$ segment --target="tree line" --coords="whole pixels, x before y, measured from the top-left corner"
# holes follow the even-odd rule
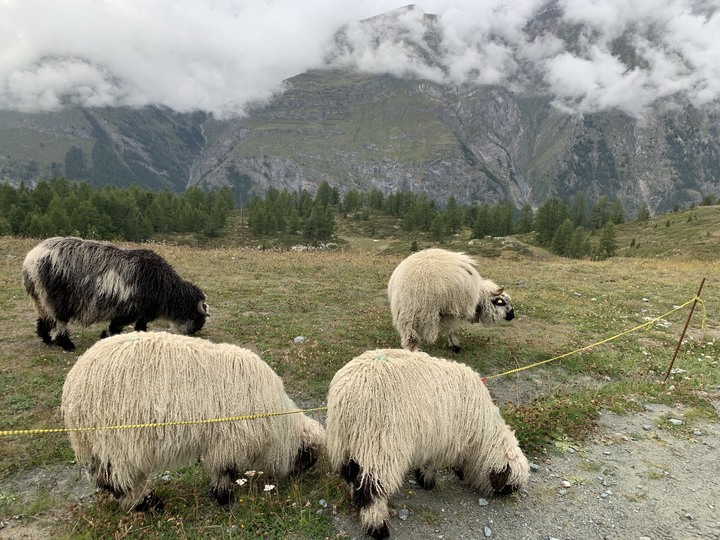
[[[336,218],[370,220],[371,216],[382,214],[395,219],[405,231],[425,233],[438,242],[464,230],[470,230],[472,238],[507,236],[520,233],[533,233],[534,242],[561,256],[576,258],[604,258],[614,256],[616,251],[615,226],[626,220],[622,200],[602,196],[591,203],[581,191],[570,198],[550,198],[535,211],[528,203],[518,209],[511,203],[462,205],[451,195],[442,208],[425,193],[398,191],[386,195],[377,189],[366,191],[351,189],[341,195],[338,189],[322,181],[314,195],[307,190],[291,191],[269,187],[264,196],[254,196],[245,204],[246,194],[240,199],[244,215],[253,234],[260,236],[299,236],[312,241],[325,241],[336,235]],[[207,191],[195,186],[178,195],[169,191],[152,192],[135,185],[124,188],[109,185],[101,188],[59,177],[38,182],[34,188],[0,184],[0,234],[40,237],[56,235],[71,235],[100,239],[146,240],[159,233],[201,233],[214,237],[224,228],[238,198],[236,186]],[[647,220],[651,215],[644,204],[637,213],[637,220]],[[598,240],[590,243],[595,234]]]
[[[98,189],[85,182],[74,182],[60,176],[52,179],[39,181],[32,189],[21,183],[18,188],[7,184],[0,184],[0,234],[39,237],[70,235],[103,240],[120,239],[132,241],[146,240],[158,233],[201,233],[211,236],[216,235],[225,225],[230,212],[234,208],[232,192],[227,188],[207,192],[195,186],[178,195],[166,190],[157,192],[147,191],[134,184],[124,189],[109,185]]]
[[[616,249],[614,226],[625,221],[625,213],[621,200],[600,196],[592,205],[581,191],[572,198],[551,198],[535,211],[528,203],[519,209],[509,202],[492,205],[462,205],[451,195],[444,207],[440,207],[425,193],[398,191],[385,195],[379,190],[361,191],[352,188],[343,195],[324,181],[319,187],[314,197],[307,191],[280,191],[269,187],[264,197],[256,196],[249,201],[248,221],[253,233],[261,235],[296,234],[315,239],[329,239],[335,232],[334,211],[344,218],[369,220],[372,212],[388,215],[397,219],[405,231],[427,233],[436,241],[441,241],[465,229],[470,229],[472,238],[494,237],[534,232],[538,244],[561,256],[577,258],[604,258],[614,256]],[[598,244],[593,246],[589,237],[599,232]],[[650,218],[646,205],[639,211],[639,219],[645,212]]]

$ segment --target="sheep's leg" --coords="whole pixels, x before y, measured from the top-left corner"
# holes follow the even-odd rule
[[[39,317],[36,322],[36,332],[37,334],[45,344],[50,345],[52,344],[51,332],[55,327],[56,325],[54,320],[48,317]]]
[[[374,540],[382,540],[388,538],[390,534],[388,526],[389,514],[387,503],[388,501],[386,497],[378,496],[360,510],[360,516],[363,529],[367,535],[371,536]]]
[[[60,346],[67,351],[73,351],[75,348],[75,344],[70,340],[67,325],[67,321],[56,321],[55,326],[51,331],[50,334],[52,338],[52,342]]]
[[[401,341],[401,347],[407,350],[412,351],[417,350],[418,346],[418,341],[413,335],[409,335],[403,337]]]
[[[455,332],[460,323],[456,317],[441,314],[440,323],[441,327],[448,333],[448,343],[450,350],[454,353],[459,353],[463,350],[459,345]]]
[[[36,295],[32,292],[30,293],[38,315],[36,322],[36,333],[47,346],[52,344],[51,332],[55,327],[55,321],[53,318],[49,317]]]
[[[454,353],[459,353],[463,350],[462,349],[459,345],[454,331],[450,331],[448,334],[448,342],[450,350]]]
[[[123,330],[124,326],[130,323],[136,318],[126,315],[112,318],[108,329],[102,331],[100,338],[103,339],[109,337],[113,335],[120,334]]]
[[[417,482],[423,489],[427,490],[434,489],[436,482],[436,469],[433,467],[428,465],[415,470],[415,478]]]
[[[138,498],[139,502],[134,502],[137,499],[132,499],[128,497],[129,502],[131,499],[134,503],[127,503],[132,505],[130,511],[141,512],[161,512],[164,508],[164,504],[160,498],[152,491],[148,491]]]
[[[360,508],[360,515],[364,532],[377,540],[388,538],[389,532],[387,522],[389,515],[387,504],[387,497],[381,495],[382,487],[380,483],[374,479],[372,475],[362,475],[363,470],[360,464],[351,459],[346,462],[340,469],[340,473],[344,480],[348,483],[351,501]]]
[[[238,471],[234,468],[225,468],[219,471],[208,471],[212,479],[211,493],[218,503],[222,506],[227,506],[233,501],[233,486],[238,477]]]
[[[98,456],[93,455],[90,462],[89,473],[95,480],[96,486],[109,492],[116,498],[120,500],[121,507],[127,511],[147,511],[162,510],[164,503],[152,492],[147,490],[147,474],[139,470],[133,471],[130,483],[133,487],[127,491],[114,477],[112,464],[110,460],[103,462]]]

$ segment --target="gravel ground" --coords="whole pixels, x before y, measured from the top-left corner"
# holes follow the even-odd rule
[[[662,418],[682,418],[683,410],[649,403],[642,414],[620,415],[606,412],[601,415],[597,435],[583,446],[537,464],[526,490],[511,497],[482,500],[450,474],[442,475],[435,490],[427,492],[414,485],[408,477],[401,493],[392,499],[395,514],[390,523],[391,539],[400,540],[435,539],[560,540],[604,539],[609,540],[632,539],[636,540],[720,538],[720,426],[716,423],[704,424],[685,433],[660,429],[657,421]],[[363,539],[355,516],[336,516],[337,529],[351,538]]]
[[[605,412],[601,416],[595,437],[583,445],[538,463],[525,490],[509,497],[484,500],[450,474],[439,474],[437,488],[431,491],[422,490],[408,477],[402,491],[390,501],[395,510],[390,524],[391,540],[443,539],[448,540],[492,539],[503,540],[577,540],[594,539],[621,540],[695,539],[699,538],[720,539],[720,423],[704,423],[687,430],[682,427],[669,431],[659,427],[659,419],[682,418],[684,409],[648,404],[643,413],[622,415]],[[88,483],[73,467],[40,470],[18,481],[30,490],[41,486],[74,498],[89,495]],[[59,516],[48,515],[32,520],[11,520],[0,524],[0,539],[46,538]],[[337,532],[346,538],[363,539],[356,514],[335,516]]]

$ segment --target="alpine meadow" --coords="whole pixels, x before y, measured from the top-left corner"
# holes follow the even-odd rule
[[[606,411],[633,416],[648,402],[683,408],[680,425],[663,420],[659,426],[668,437],[687,438],[701,422],[719,422],[715,404],[720,400],[720,329],[717,251],[720,240],[720,206],[705,204],[642,219],[613,222],[608,253],[597,252],[605,229],[591,226],[585,232],[590,251],[578,258],[557,256],[551,240],[542,244],[535,229],[508,235],[478,234],[462,219],[456,229],[410,226],[408,218],[362,202],[349,212],[330,197],[330,213],[312,227],[313,201],[297,215],[299,234],[252,227],[251,208],[229,210],[225,224],[209,232],[186,230],[157,233],[148,242],[115,241],[123,247],[147,247],[157,252],[185,278],[201,286],[208,299],[210,318],[197,336],[211,341],[231,343],[255,352],[282,377],[288,395],[313,418],[325,423],[324,406],[330,380],[351,359],[370,349],[400,347],[400,339],[393,327],[387,296],[387,282],[395,267],[412,252],[432,246],[465,252],[477,259],[479,274],[498,283],[512,298],[516,318],[490,326],[465,324],[460,331],[461,353],[451,353],[443,339],[421,348],[429,355],[464,362],[486,378],[488,388],[531,463],[545,463],[583,444],[594,434],[600,414]],[[66,432],[44,432],[64,426],[59,411],[63,381],[78,357],[98,340],[102,325],[70,326],[77,349],[72,353],[43,344],[35,334],[36,312],[20,281],[23,258],[43,237],[0,236],[0,522],[14,537],[93,538],[270,538],[309,539],[347,537],[337,526],[339,517],[359,520],[340,476],[332,472],[325,457],[303,475],[277,480],[260,471],[239,471],[243,481],[234,486],[235,501],[224,510],[209,496],[209,480],[200,463],[188,463],[177,470],[161,471],[152,480],[155,491],[165,504],[164,512],[124,512],[110,493],[96,492],[76,463]],[[394,513],[409,507],[418,520],[436,523],[439,518],[409,491],[390,503]],[[686,321],[689,323],[668,379],[664,380]],[[166,330],[168,325],[155,321],[147,330]],[[237,411],[237,415],[251,415],[258,411]],[[705,279],[699,300],[695,295]]]

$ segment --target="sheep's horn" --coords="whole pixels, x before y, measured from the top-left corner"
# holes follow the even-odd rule
[[[201,300],[200,300],[198,304],[198,310],[201,314],[207,316],[205,317],[209,317],[208,304]]]

